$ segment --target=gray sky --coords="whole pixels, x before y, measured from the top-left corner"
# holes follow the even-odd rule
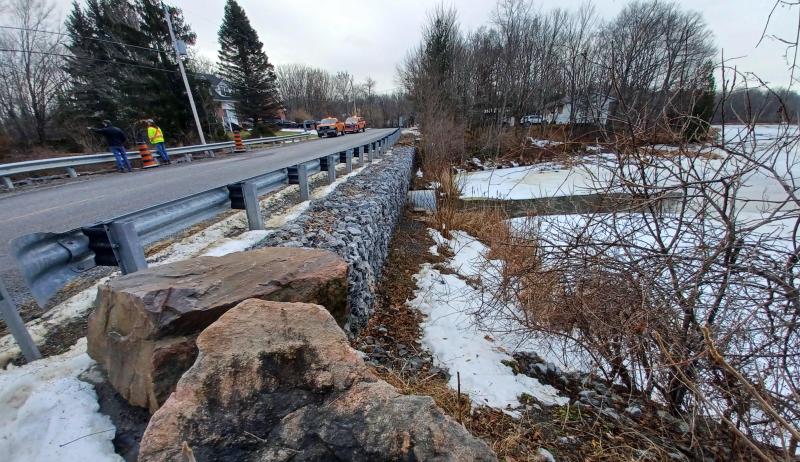
[[[395,70],[407,52],[417,44],[428,13],[438,2],[434,0],[405,0],[307,1],[239,0],[257,31],[273,64],[303,63],[332,71],[349,70],[361,82],[369,75],[376,80],[379,91],[391,91],[396,87]],[[774,0],[678,0],[683,7],[701,12],[715,36],[717,47],[724,48],[726,57],[742,57],[736,61],[739,70],[754,72],[773,85],[787,85],[789,78],[784,46],[773,40],[767,40],[756,46]],[[198,36],[197,48],[200,53],[215,61],[217,48],[217,31],[221,22],[225,0],[172,0],[184,10],[186,19]],[[495,6],[495,0],[450,0],[458,11],[462,29],[471,30],[488,23]],[[768,31],[787,38],[792,36],[797,25],[797,12],[784,7],[777,11]],[[613,17],[626,4],[627,0],[594,0],[599,16],[607,19]],[[575,9],[580,7],[584,0],[536,0],[535,5],[545,11],[557,7]],[[72,0],[56,0],[64,17]],[[326,13],[319,13],[324,4]]]

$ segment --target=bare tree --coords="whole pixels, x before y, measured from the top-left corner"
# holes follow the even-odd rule
[[[21,144],[44,144],[47,138],[49,124],[52,116],[59,90],[64,80],[64,75],[61,68],[63,51],[61,35],[51,33],[61,28],[53,12],[53,4],[45,0],[12,0],[7,5],[8,17],[14,29],[6,29],[0,33],[0,94],[1,119],[6,130]]]

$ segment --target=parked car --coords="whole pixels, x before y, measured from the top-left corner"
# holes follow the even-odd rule
[[[541,124],[543,123],[543,117],[539,114],[533,114],[529,115],[526,115],[521,118],[520,122],[523,126],[527,126]]]
[[[325,136],[330,137],[334,137],[344,133],[345,128],[345,124],[334,117],[328,117],[321,120],[317,126],[317,133],[319,137]]]
[[[318,123],[316,120],[304,120],[302,125],[303,125],[302,129],[309,130],[315,130]]]
[[[293,121],[289,120],[281,120],[278,124],[280,128],[298,128],[299,124]]]

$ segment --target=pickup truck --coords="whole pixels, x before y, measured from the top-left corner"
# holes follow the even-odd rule
[[[366,121],[364,118],[357,116],[347,117],[345,124],[344,133],[354,133],[361,132],[365,131],[366,125]]]
[[[321,120],[317,126],[317,131],[318,137],[326,136],[331,137],[339,136],[340,134],[344,134],[345,130],[345,124],[334,117],[329,117]]]

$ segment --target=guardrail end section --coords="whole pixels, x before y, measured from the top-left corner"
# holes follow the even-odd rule
[[[77,277],[83,272],[96,266],[94,258],[94,253],[89,246],[89,239],[80,228],[63,233],[35,233],[21,236],[14,239],[10,242],[10,252],[16,262],[22,276],[39,306],[44,307],[49,299],[54,295],[65,285]]]

